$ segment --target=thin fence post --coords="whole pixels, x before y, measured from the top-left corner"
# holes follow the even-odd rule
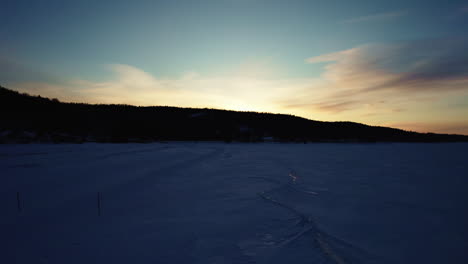
[[[98,212],[98,216],[101,216],[101,194],[102,193],[98,192],[97,197],[97,202]]]
[[[21,201],[20,196],[20,192],[17,192],[17,208],[19,213],[21,213],[22,209]]]

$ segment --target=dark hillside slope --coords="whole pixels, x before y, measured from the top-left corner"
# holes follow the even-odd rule
[[[287,142],[389,142],[443,142],[468,141],[468,136],[437,134],[425,134],[384,127],[376,127],[350,122],[323,122],[310,120],[290,115],[205,109],[183,108],[159,106],[153,107],[141,107],[126,105],[96,105],[77,103],[62,103],[57,100],[22,94],[0,86],[0,142],[80,142],[87,141],[110,142],[145,142],[159,140],[205,140],[254,142],[268,140]]]

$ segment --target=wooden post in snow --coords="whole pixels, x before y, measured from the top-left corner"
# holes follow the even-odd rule
[[[101,194],[102,193],[98,192],[97,197],[97,202],[98,212],[98,216],[101,216]]]
[[[22,209],[21,201],[20,196],[20,192],[17,192],[17,208],[19,213],[21,213]]]

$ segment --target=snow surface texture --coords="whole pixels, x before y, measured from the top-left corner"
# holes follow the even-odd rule
[[[281,144],[158,143],[152,144],[16,145],[0,145],[0,263],[278,263],[468,263],[468,144]],[[97,192],[101,193],[101,215],[98,217]]]

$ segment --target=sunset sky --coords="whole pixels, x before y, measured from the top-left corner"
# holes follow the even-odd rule
[[[3,0],[0,9],[0,85],[18,91],[75,102],[132,104],[137,105],[165,105],[187,107],[203,107],[293,114],[314,120],[335,121],[347,120],[373,125],[390,126],[413,131],[468,134],[468,2],[464,1],[374,1],[253,0],[173,1],[39,1]]]

